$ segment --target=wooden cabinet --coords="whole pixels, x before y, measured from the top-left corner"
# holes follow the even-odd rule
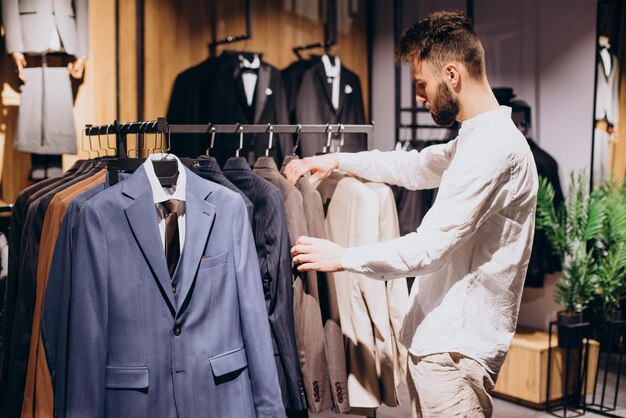
[[[515,401],[539,408],[543,408],[545,404],[548,369],[548,343],[549,337],[547,332],[520,329],[516,333],[512,341],[507,357],[499,375],[493,394],[496,396]],[[557,348],[557,337],[554,333],[552,337],[552,350],[550,400],[562,399],[563,395],[563,383],[565,379],[565,369],[566,351]],[[589,346],[589,365],[587,377],[587,394],[592,393],[598,364],[599,350],[599,343],[591,339]],[[574,383],[578,357],[580,350],[570,350],[570,391]]]

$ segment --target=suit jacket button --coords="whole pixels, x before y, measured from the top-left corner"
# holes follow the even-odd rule
[[[180,335],[182,331],[180,326],[176,326],[174,329],[174,333],[177,337],[178,336]]]
[[[172,287],[172,291],[175,295],[177,292],[177,287],[173,286],[175,287]]]

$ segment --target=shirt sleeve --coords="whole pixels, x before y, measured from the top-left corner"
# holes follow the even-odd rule
[[[356,153],[339,153],[339,169],[370,181],[379,182],[401,186],[410,190],[429,189],[439,186],[443,173],[448,167],[456,145],[456,139],[445,144],[432,145],[419,152],[415,150],[409,151],[392,151],[382,152],[378,150],[367,151]]]
[[[436,271],[444,265],[448,256],[473,235],[484,222],[505,207],[512,198],[511,164],[495,164],[484,159],[478,159],[464,169],[447,172],[442,181],[442,186],[434,204],[425,217],[416,232],[392,240],[371,245],[346,249],[342,261],[343,267],[347,270],[384,280],[402,277],[422,275]]]

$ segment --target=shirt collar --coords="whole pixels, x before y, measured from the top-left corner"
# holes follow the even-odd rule
[[[329,58],[326,54],[322,56],[322,61],[324,66],[325,72],[327,77],[332,78],[336,78],[340,76],[341,65],[339,57],[335,57],[335,65],[332,65]]]
[[[154,203],[160,203],[172,199],[176,199],[181,201],[185,201],[186,180],[186,173],[184,165],[181,162],[174,154],[160,154],[153,154],[148,157],[143,165],[151,187],[154,200]],[[163,188],[160,183],[158,178],[154,170],[152,160],[176,160],[178,167],[178,176],[176,184],[170,188]]]
[[[462,122],[461,127],[459,132],[459,136],[463,136],[468,134],[477,127],[484,124],[489,122],[495,119],[504,118],[511,119],[511,108],[507,106],[499,106],[498,108],[485,112],[479,114],[473,117]]]

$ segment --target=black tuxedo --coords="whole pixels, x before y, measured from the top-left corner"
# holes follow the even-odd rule
[[[365,124],[364,107],[360,81],[357,75],[342,65],[340,75],[339,104],[337,110],[332,105],[332,83],[328,82],[323,63],[319,58],[314,58],[311,66],[305,70],[297,94],[295,106],[295,122],[303,124]],[[310,156],[320,152],[326,143],[327,138],[326,134],[303,136],[300,146],[301,156]],[[346,134],[343,151],[350,152],[362,151],[367,149],[367,137],[362,134]]]
[[[185,71],[178,76],[172,92],[168,113],[168,122],[173,123],[205,124],[211,123],[218,124],[289,124],[287,109],[287,98],[281,74],[277,69],[261,61],[260,68],[256,69],[257,79],[252,105],[248,107],[242,77],[244,70],[240,65],[239,52],[224,52],[219,58],[210,58],[202,63]],[[172,139],[171,151],[177,155],[193,157],[204,152],[210,143],[210,135],[186,135]],[[252,162],[257,157],[263,155],[268,144],[268,134],[244,135],[244,146],[240,154]],[[221,165],[233,155],[238,145],[239,135],[221,135],[217,134],[214,154]],[[284,134],[275,134],[272,152],[279,162],[292,151],[293,136]]]

